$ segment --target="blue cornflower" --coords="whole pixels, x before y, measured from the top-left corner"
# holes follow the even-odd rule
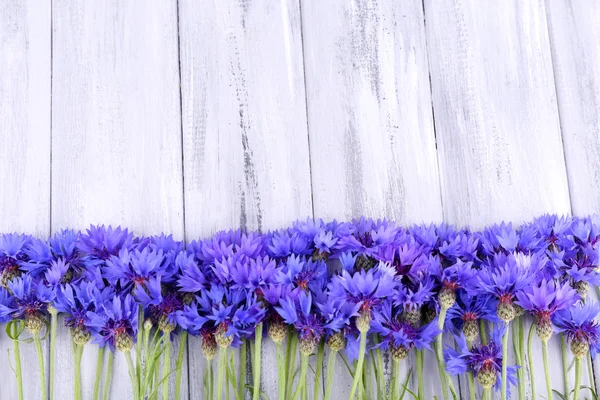
[[[179,271],[179,278],[177,282],[181,292],[188,293],[196,293],[207,288],[209,283],[209,282],[206,276],[206,270],[203,266],[199,264],[194,254],[183,251],[176,256],[175,263]]]
[[[172,332],[176,329],[183,307],[183,302],[174,290],[165,285],[162,285],[161,276],[148,279],[143,288],[136,288],[134,296],[135,300],[142,305],[145,310],[148,310],[152,319],[157,325],[159,330],[164,333],[168,334]]]
[[[577,292],[567,283],[558,283],[553,280],[542,279],[538,282],[527,286],[524,290],[517,293],[517,304],[534,315],[536,320],[536,332],[540,339],[547,341],[552,335],[553,330],[551,319],[555,312],[571,307],[579,298]]]
[[[457,336],[456,339],[459,352],[449,347],[444,352],[444,357],[446,364],[446,368],[449,374],[456,375],[472,372],[480,384],[487,390],[493,386],[497,392],[502,386],[502,365],[505,361],[502,357],[502,337],[506,328],[497,325],[492,332],[490,340],[487,345],[479,344],[469,348],[463,335]],[[516,373],[518,366],[507,366],[507,373],[508,383],[516,386],[517,382]]]
[[[321,260],[308,260],[304,257],[292,255],[286,261],[277,272],[277,282],[291,290],[294,289],[309,290],[315,293],[320,291],[325,284],[328,277],[327,270],[327,266],[325,262]]]
[[[109,283],[113,285],[120,291],[131,291],[135,294],[136,290],[143,289],[146,284],[149,280],[160,276],[163,282],[171,282],[173,278],[172,272],[167,269],[166,259],[162,250],[155,250],[149,246],[141,250],[137,249],[129,250],[126,247],[120,250],[118,256],[112,256],[106,261],[106,265],[103,269],[103,274]]]
[[[394,223],[386,220],[379,220],[375,221],[362,217],[358,220],[354,220],[346,224],[347,229],[343,230],[345,234],[341,234],[335,248],[341,253],[350,252],[357,256],[360,263],[358,269],[367,269],[371,268],[376,264],[375,257],[379,252],[381,248],[386,246],[394,242],[400,230]]]
[[[541,256],[537,255],[528,255],[521,253],[511,253],[507,255],[500,253],[495,256],[478,274],[480,292],[489,294],[498,300],[497,312],[499,317],[506,322],[512,321],[516,315],[516,311],[513,302],[516,298],[517,294],[529,285],[545,264],[545,259]]]
[[[87,343],[91,338],[91,334],[89,331],[89,323],[88,312],[96,310],[97,305],[102,304],[110,300],[114,295],[114,289],[111,287],[106,287],[102,290],[98,288],[94,282],[82,281],[76,284],[68,284],[57,287],[56,298],[53,305],[57,311],[65,314],[65,325],[72,330],[75,343],[81,345]]]
[[[280,307],[274,307],[287,324],[294,325],[298,332],[301,352],[306,355],[311,354],[325,333],[324,322],[322,317],[313,304],[312,294],[303,291],[294,299],[289,297],[280,300]]]
[[[137,307],[132,296],[129,294],[113,296],[112,300],[108,300],[98,305],[97,303],[95,311],[88,311],[86,314],[89,321],[89,329],[95,342],[102,347],[108,345],[112,351],[116,348],[121,351],[127,352],[133,347],[138,329],[138,316]]]
[[[479,330],[478,321],[483,319],[495,323],[501,322],[496,313],[497,301],[491,296],[483,294],[476,296],[470,294],[464,290],[459,290],[456,303],[447,312],[446,320],[450,322],[449,326],[457,335],[462,331],[468,343],[473,343],[479,334]]]
[[[298,256],[311,254],[311,243],[307,237],[300,233],[286,229],[274,232],[269,235],[270,237],[268,247],[268,252],[269,256],[279,260],[286,260],[289,256],[294,255]]]
[[[24,319],[26,328],[33,334],[37,334],[45,324],[48,303],[53,302],[56,293],[41,281],[35,282],[30,275],[25,275],[21,277],[16,277],[8,283],[8,289],[11,295],[4,304],[0,304],[0,318],[6,318],[10,316],[13,319]]]
[[[600,343],[600,327],[596,319],[600,311],[600,307],[598,303],[588,301],[584,303],[580,302],[566,309],[560,310],[553,315],[552,320],[558,332],[562,332],[571,343],[571,349],[573,353],[577,358],[581,358],[585,356],[590,348],[595,352]]]
[[[380,335],[382,340],[379,346],[383,348],[389,348],[391,352],[392,358],[396,361],[404,359],[412,347],[419,349],[431,349],[431,344],[440,332],[437,326],[437,319],[431,322],[418,327],[408,322],[403,321],[397,318],[398,312],[394,308],[391,301],[385,301],[375,310],[372,325],[372,330]]]
[[[343,298],[352,303],[360,305],[360,315],[356,321],[356,325],[361,332],[365,332],[369,330],[373,308],[378,305],[385,299],[393,295],[397,286],[397,282],[395,278],[395,272],[390,265],[381,263],[375,268],[367,271],[363,270],[359,270],[351,275],[348,271],[343,270],[337,275],[333,277],[329,285],[329,290],[332,295]]]
[[[77,247],[84,253],[84,261],[89,264],[96,265],[100,265],[113,256],[118,256],[120,249],[126,249],[130,250],[141,244],[141,248],[147,243],[147,239],[141,240],[133,237],[133,233],[120,227],[114,228],[111,226],[105,227],[104,225],[98,226],[91,225],[86,234],[81,234],[80,239],[77,243]]]
[[[20,267],[22,263],[28,261],[28,257],[23,251],[26,246],[32,241],[32,236],[14,233],[10,233],[8,234],[0,234],[0,286],[7,288],[10,281],[14,278],[21,275],[21,271]]]

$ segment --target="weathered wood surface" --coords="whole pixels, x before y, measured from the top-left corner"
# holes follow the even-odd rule
[[[403,224],[446,221],[475,228],[503,220],[522,221],[545,212],[585,214],[600,212],[600,127],[599,122],[600,8],[594,0],[526,1],[425,0],[395,1],[352,0],[208,1],[151,2],[113,0],[100,4],[67,0],[56,0],[40,5],[31,1],[0,3],[0,231],[25,231],[41,236],[65,227],[84,228],[91,223],[122,224],[144,234],[166,231],[188,241],[237,226],[267,231],[304,217],[349,219],[363,215],[391,218]],[[202,399],[202,378],[205,366],[198,339],[192,338],[188,346],[189,366],[184,364],[184,398]],[[68,330],[62,327],[57,348],[57,398],[72,398],[72,355]],[[277,398],[274,347],[267,338],[263,351],[262,388],[272,400]],[[33,346],[24,344],[20,349],[28,372],[24,387],[27,400],[38,398],[39,386]],[[131,390],[124,359],[117,357],[111,398],[127,398]],[[94,345],[83,353],[83,396],[90,399],[96,358]],[[559,343],[554,338],[550,348],[553,388],[563,391]],[[334,391],[336,400],[347,397],[351,380],[339,359]],[[429,357],[426,399],[440,393],[433,358]],[[9,373],[0,388],[0,399],[16,398],[15,381]],[[546,396],[542,369],[535,375],[538,394]],[[0,334],[0,354],[6,354],[13,344]],[[11,371],[7,357],[0,357],[0,370]],[[534,338],[534,358],[541,359],[540,342]],[[592,382],[585,367],[584,384]]]
[[[312,183],[315,216],[347,220],[365,215],[375,217],[387,216],[403,224],[442,220],[442,212],[433,126],[423,14],[421,1],[398,2],[393,0],[377,2],[336,0],[324,2],[302,2],[302,12],[308,119],[309,124]],[[336,365],[335,392],[339,399],[348,397],[352,380],[343,362],[339,359]],[[438,374],[432,357],[428,357],[427,373]],[[428,389],[436,386],[437,379],[427,380]],[[425,398],[431,398],[433,393],[427,390]]]
[[[552,57],[560,117],[563,144],[573,213],[577,215],[596,214],[600,213],[600,42],[598,38],[600,34],[600,3],[592,1],[551,1],[546,2],[549,33],[552,50]],[[596,389],[600,378],[600,363],[596,357],[594,368],[596,372]],[[570,379],[574,379],[574,372],[570,371]],[[588,370],[586,366],[584,376],[588,376]],[[597,301],[596,292],[593,297]]]
[[[546,212],[570,213],[570,205],[553,74],[544,3],[540,1],[483,2],[458,0],[441,2],[425,1],[425,11],[431,80],[444,215],[448,222],[479,228],[503,220],[519,223]],[[553,338],[550,343],[553,387],[562,392],[562,381],[560,355],[557,339]],[[546,394],[543,368],[534,374],[538,394]],[[536,337],[536,356],[542,354]],[[515,364],[511,351],[510,363]]]
[[[240,2],[235,0],[199,2],[191,0],[181,0],[180,5],[180,36],[184,151],[186,234],[188,240],[208,236],[218,230],[239,227],[265,231],[282,227],[299,218],[312,217],[311,187],[306,116],[299,2],[295,0],[284,0],[280,2]],[[262,388],[272,400],[277,398],[275,347],[268,339],[263,347]],[[190,398],[199,399],[202,395],[202,379],[205,363],[197,339],[190,342]]]
[[[175,3],[135,1],[87,2],[55,0],[53,4],[52,157],[52,230],[67,227],[85,229],[91,222],[127,226],[139,234],[169,232],[179,239],[183,239],[183,198],[178,53],[177,9]],[[73,384],[72,353],[68,330],[62,328],[57,350],[57,398],[72,398]],[[132,396],[125,358],[118,352],[115,361],[111,398],[128,398]],[[83,398],[90,399],[93,386],[97,346],[87,346],[83,358]],[[185,380],[182,388],[188,389]]]
[[[50,39],[51,19],[50,3],[41,4],[11,1],[0,3],[0,232],[27,232],[39,237],[46,237],[50,232],[50,85],[51,44]],[[0,370],[4,375],[0,389],[0,399],[14,399],[17,395],[17,388],[12,369],[15,365],[12,341],[6,336],[4,324],[0,331]],[[21,343],[20,348],[23,370],[28,372],[23,384],[24,395],[27,399],[38,398],[40,391],[39,372],[34,344]],[[44,353],[48,356],[48,348],[44,345]],[[24,332],[21,338],[28,338],[28,334]]]

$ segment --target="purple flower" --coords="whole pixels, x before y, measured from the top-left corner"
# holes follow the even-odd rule
[[[32,241],[32,236],[14,233],[8,234],[0,234],[0,285],[3,287],[7,287],[8,282],[21,274],[20,266],[23,262],[27,262],[28,258],[23,251],[26,246]]]
[[[137,307],[132,296],[128,294],[121,296],[114,296],[111,300],[103,302],[93,311],[88,311],[86,314],[89,321],[89,328],[95,343],[103,347],[108,345],[112,351],[116,348],[121,351],[129,351],[134,345],[138,329],[138,316]]]
[[[182,292],[191,293],[196,293],[207,288],[208,286],[208,281],[206,277],[205,270],[197,261],[197,260],[193,254],[182,251],[177,255],[175,263],[179,270],[178,286]]]
[[[125,248],[119,251],[118,256],[112,256],[106,261],[106,265],[103,269],[104,276],[111,284],[116,286],[118,290],[124,291],[131,290],[134,294],[138,289],[142,289],[149,280],[160,276],[164,282],[170,282],[172,279],[172,271],[168,271],[166,265],[166,259],[162,250],[155,250],[148,246],[141,250],[135,249],[131,251]]]
[[[312,350],[323,336],[325,331],[323,319],[314,307],[311,293],[301,292],[295,300],[289,297],[280,300],[280,307],[274,307],[287,324],[292,325],[297,329],[300,341],[306,346],[306,352],[310,354]]]
[[[595,319],[600,311],[600,305],[589,301],[585,303],[579,302],[569,308],[557,311],[552,317],[552,321],[558,332],[562,332],[571,343],[571,350],[576,357],[580,358],[586,355],[590,347],[595,352],[600,343],[600,327]]]
[[[397,318],[398,312],[393,307],[391,301],[385,301],[376,309],[372,323],[372,328],[373,332],[378,333],[382,339],[380,346],[383,348],[390,348],[393,357],[397,359],[401,359],[405,358],[409,350],[413,347],[420,349],[429,349],[436,336],[440,332],[437,327],[437,320],[435,319],[431,322],[418,327]]]
[[[457,335],[463,333],[468,342],[473,342],[479,334],[479,330],[478,321],[482,319],[495,323],[501,322],[496,314],[497,302],[494,298],[488,295],[471,296],[466,290],[459,290],[456,303],[448,310],[446,320],[451,323],[446,325]]]
[[[375,221],[362,217],[358,220],[354,220],[347,224],[347,234],[341,235],[335,247],[341,252],[346,252],[350,251],[359,256],[363,256],[372,257],[378,254],[380,248],[390,244],[394,241],[400,229],[395,224],[384,219]]]
[[[102,226],[95,226],[91,225],[86,234],[81,235],[77,245],[80,250],[85,253],[84,260],[93,265],[97,265],[102,264],[113,256],[117,256],[122,248],[130,250],[140,244],[140,239],[134,239],[133,234],[126,229],[122,229],[120,226],[116,228]],[[141,243],[145,245],[147,239]]]
[[[464,336],[457,336],[458,351],[448,347],[444,352],[444,356],[447,372],[452,375],[457,375],[469,372],[473,372],[475,377],[484,388],[491,388],[493,385],[497,392],[502,386],[502,366],[503,362],[502,355],[502,336],[504,333],[505,327],[496,326],[492,332],[490,340],[487,345],[479,344],[474,346],[469,349]],[[507,366],[508,389],[511,384],[516,386],[517,382],[516,373],[518,366]]]

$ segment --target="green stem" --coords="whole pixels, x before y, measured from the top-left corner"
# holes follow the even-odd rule
[[[49,370],[49,390],[50,400],[54,400],[54,379],[55,375],[54,371],[55,359],[55,346],[57,334],[58,319],[58,315],[56,309],[52,308],[50,324],[50,347]]]
[[[18,333],[19,328],[18,325],[21,322],[13,322],[11,325],[11,335],[17,339],[13,339],[14,356],[15,366],[15,372],[17,384],[18,398],[19,400],[23,400],[23,396],[22,373],[21,366],[20,347],[18,338],[16,338]]]
[[[34,333],[33,338],[37,354],[40,372],[41,395],[43,400],[46,400],[47,396],[46,384],[45,373],[43,353],[41,342],[39,335],[39,333]]]
[[[473,372],[469,372],[468,375],[469,395],[470,400],[476,400],[475,387],[474,377]]]
[[[531,399],[536,399],[535,380],[534,375],[535,375],[533,362],[532,349],[532,341],[535,324],[532,324],[529,330],[528,337],[527,349],[530,380],[531,391],[532,395]]]
[[[218,370],[217,373],[217,382],[216,386],[217,390],[216,397],[217,400],[221,400],[223,392],[224,386],[225,370],[227,366],[227,353],[228,349],[222,346],[219,350]]]
[[[525,349],[524,330],[524,326],[523,317],[520,317],[518,325],[519,327],[519,333],[518,337],[519,341],[519,352],[520,356],[519,363],[521,374],[522,380],[519,380],[519,400],[525,400],[525,372],[524,368],[525,360]]]
[[[261,352],[262,342],[263,322],[257,324],[255,330],[255,349],[253,363],[252,367],[253,373],[253,384],[254,388],[253,393],[253,400],[258,400],[260,393],[261,364]],[[240,366],[241,368],[246,366]]]
[[[444,400],[448,400],[448,384],[449,378],[445,370],[445,362],[443,356],[443,331],[445,319],[447,311],[447,307],[441,307],[439,316],[438,317],[438,328],[441,332],[436,336],[436,344],[435,348],[439,374],[439,377],[442,388],[442,392]]]
[[[179,342],[179,348],[177,361],[176,366],[176,371],[175,394],[175,399],[179,400],[181,397],[181,387],[182,375],[183,363],[187,345],[187,331],[184,330],[181,334]]]
[[[138,382],[136,376],[136,367],[134,367],[133,360],[132,361],[131,351],[125,351],[124,354],[125,355],[128,366],[129,373],[132,385],[132,388],[134,396],[133,396],[135,400],[139,400],[139,391]]]
[[[522,317],[518,317],[516,321],[516,325],[512,332],[513,340],[513,346],[516,363],[520,366],[524,365],[523,360],[524,355],[521,349],[522,332],[523,326]],[[524,400],[525,396],[525,377],[523,368],[519,368],[517,371],[518,381],[518,385],[519,399]]]
[[[355,370],[353,382],[349,399],[354,399],[358,385],[362,377],[362,372],[365,356],[366,351],[366,347],[367,331],[361,331],[360,336],[360,344],[359,349],[358,360],[357,365]]]
[[[419,400],[423,400],[424,398],[424,392],[423,369],[424,362],[423,357],[423,351],[422,349],[418,349],[417,351],[416,349],[416,367],[417,371],[418,389],[417,393],[418,397]]]
[[[400,391],[401,383],[400,378],[401,378],[400,374],[401,370],[401,360],[398,359],[393,361],[393,372],[391,392],[392,399],[400,399]]]
[[[376,365],[376,369],[377,391],[378,391],[377,398],[380,399],[384,399],[386,392],[386,386],[384,372],[384,367],[383,358],[381,350],[378,347],[375,351],[375,361],[374,365]],[[376,340],[377,344],[378,342],[377,338]]]
[[[573,399],[579,399],[579,394],[581,379],[581,358],[577,357],[575,359],[575,380],[574,395]]]
[[[484,319],[479,319],[479,323],[480,333],[481,340],[483,345],[487,345],[487,333]]]
[[[317,355],[317,359],[316,363],[314,391],[313,400],[318,400],[320,396],[320,392],[322,395],[321,387],[322,371],[323,367],[324,351],[325,342],[321,341],[318,346]]]
[[[213,360],[209,361],[209,399],[212,400],[214,397],[214,369]]]
[[[277,371],[278,369],[278,393],[279,399],[285,399],[286,383],[286,368],[283,351],[282,344],[280,343],[276,343]]]
[[[103,346],[98,349],[97,357],[95,377],[93,393],[93,400],[99,400],[99,392],[103,366],[105,349]]]
[[[489,388],[485,389],[484,388],[484,393],[483,398],[487,400],[491,400],[492,396],[491,398],[491,389]]]
[[[81,345],[76,345],[75,349],[74,358],[74,400],[81,400],[81,361],[84,347]]]
[[[552,400],[553,398],[553,394],[551,384],[551,379],[549,369],[548,354],[547,341],[542,340],[542,351],[544,368],[546,384],[547,392],[547,400]]]
[[[103,400],[108,400],[110,391],[110,386],[112,379],[113,366],[114,358],[114,353],[109,348],[108,354],[107,369],[104,390]]]
[[[327,366],[326,376],[325,391],[324,400],[330,400],[331,396],[335,366],[337,355],[338,352],[330,349],[328,357]]]
[[[162,396],[163,400],[169,400],[169,382],[168,378],[171,368],[171,344],[170,333],[163,333],[164,337],[163,365],[162,384]]]
[[[561,340],[561,351],[562,361],[563,387],[565,395],[568,395],[569,391],[568,370],[568,363],[567,356],[566,343],[564,335],[562,333],[560,334]]]
[[[286,360],[288,367],[286,382],[287,386],[286,393],[286,399],[290,399],[292,394],[293,384],[294,378],[296,357],[296,353],[298,341],[298,335],[295,333],[291,333],[292,337],[290,341],[290,345],[287,350],[287,355]]]
[[[143,333],[144,329],[138,329],[137,333],[136,348],[136,367],[135,371],[137,372],[135,376],[137,383],[138,391],[141,386],[141,380],[143,375],[142,372],[142,357],[143,357],[141,349],[142,344],[143,340]],[[143,307],[139,304],[138,311],[138,324],[144,324],[144,312]],[[142,395],[138,393],[138,396]]]
[[[240,364],[239,362],[240,375],[238,385],[238,391],[240,399],[244,399],[245,390],[246,382],[246,375],[247,353],[247,343],[246,339],[242,339],[242,344],[240,350]]]
[[[502,377],[501,400],[507,400],[507,375],[508,353],[508,338],[510,329],[510,325],[507,321],[505,324],[505,332],[502,339],[503,343],[502,352],[503,357],[502,368]]]
[[[296,400],[302,391],[303,390],[305,390],[306,384],[306,378],[308,367],[309,356],[305,354],[301,354],[301,367],[299,380],[295,391],[292,400]]]

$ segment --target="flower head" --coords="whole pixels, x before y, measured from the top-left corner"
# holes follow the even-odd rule
[[[571,343],[571,349],[574,355],[579,358],[585,356],[590,348],[594,349],[600,344],[600,327],[596,319],[600,310],[600,306],[596,303],[588,301],[587,303],[579,302],[569,308],[557,311],[551,319],[558,332],[562,332]]]
[[[88,311],[86,314],[89,321],[89,328],[95,343],[99,344],[102,347],[108,345],[111,350],[117,349],[125,352],[131,350],[135,342],[138,328],[138,314],[136,305],[133,298],[129,293],[122,296],[116,295],[110,300],[103,302],[93,311]]]

